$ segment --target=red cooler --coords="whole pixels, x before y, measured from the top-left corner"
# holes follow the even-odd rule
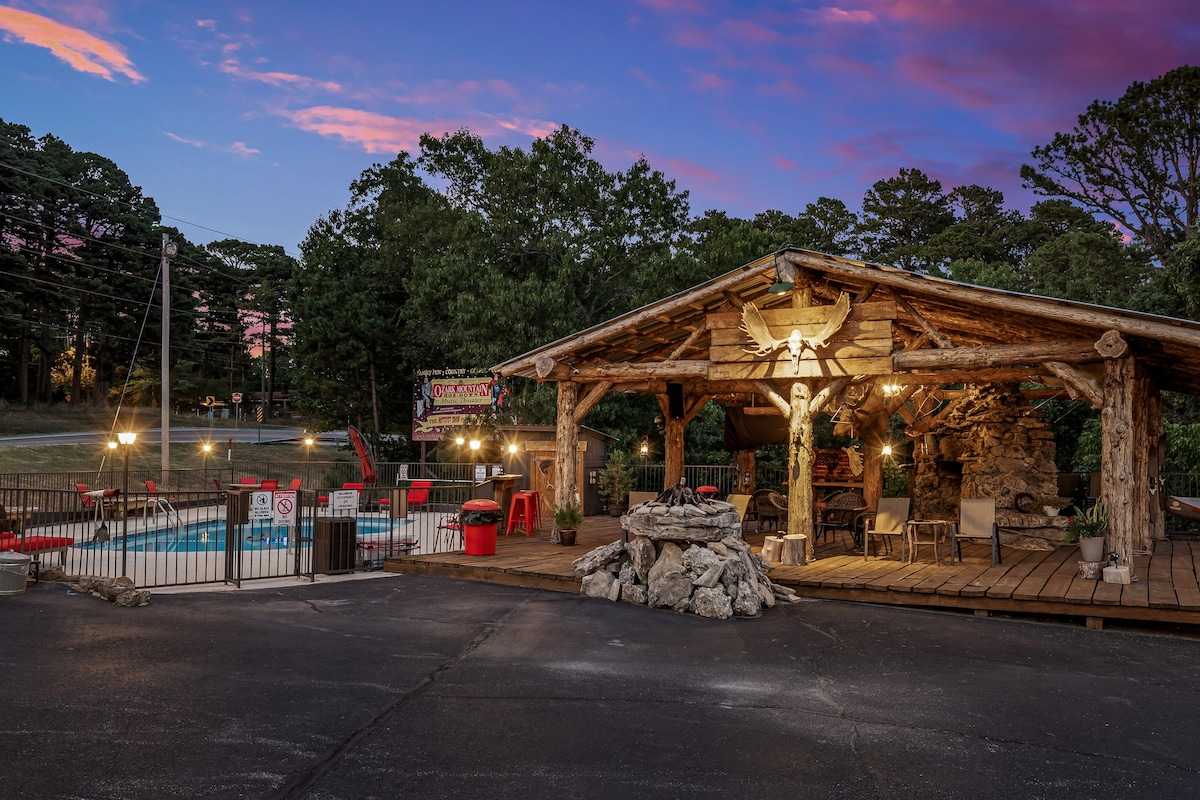
[[[491,555],[496,553],[497,530],[502,514],[500,506],[495,501],[484,499],[474,499],[463,504],[460,516],[464,538],[464,555]]]

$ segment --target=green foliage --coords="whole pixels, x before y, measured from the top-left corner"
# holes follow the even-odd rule
[[[1068,198],[1093,213],[1115,220],[1144,243],[1160,263],[1167,261],[1173,248],[1188,236],[1200,215],[1200,141],[1195,134],[1200,121],[1200,67],[1184,65],[1146,83],[1135,81],[1116,102],[1098,100],[1090,104],[1070,133],[1057,133],[1050,144],[1033,149],[1034,165],[1023,165],[1020,174],[1026,186],[1045,196]]]
[[[559,530],[575,530],[582,524],[584,517],[582,510],[578,504],[570,502],[560,506],[555,510],[554,517],[554,521],[555,527]]]
[[[611,503],[620,505],[627,504],[633,481],[632,458],[626,451],[619,449],[611,449],[608,453],[608,459],[606,465],[598,474],[598,490],[600,495]]]
[[[1086,510],[1082,510],[1077,507],[1073,507],[1065,537],[1066,541],[1075,541],[1081,538],[1093,538],[1105,535],[1109,519],[1109,511],[1103,503],[1098,503]]]
[[[955,218],[949,197],[944,194],[940,182],[931,179],[920,170],[901,168],[897,177],[878,181],[864,195],[862,215],[858,229],[863,255],[869,260],[897,266],[910,271],[929,272],[930,254],[925,249],[932,238],[954,224]]]

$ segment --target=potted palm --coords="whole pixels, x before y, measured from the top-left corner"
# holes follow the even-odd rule
[[[555,510],[554,517],[555,530],[562,545],[571,546],[575,544],[577,530],[583,519],[583,513],[579,505],[573,502],[569,502],[560,506]]]
[[[1079,540],[1081,556],[1085,562],[1098,562],[1103,559],[1104,553],[1105,535],[1109,519],[1109,511],[1101,502],[1083,511],[1077,506],[1073,507],[1066,533],[1067,541]]]
[[[632,488],[633,480],[632,460],[629,454],[621,450],[613,450],[609,454],[606,466],[598,474],[598,493],[607,500],[610,516],[620,516],[627,510],[629,494]]]

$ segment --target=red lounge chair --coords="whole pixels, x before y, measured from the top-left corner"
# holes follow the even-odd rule
[[[155,481],[148,479],[144,481],[148,494],[153,498],[159,498],[159,491]],[[166,499],[170,502],[174,502],[176,498],[172,496]]]
[[[409,506],[421,506],[428,505],[430,490],[433,484],[431,480],[415,480],[411,482],[408,492],[408,502]]]
[[[278,489],[278,480],[263,480],[259,488],[264,491],[274,491]]]
[[[299,490],[301,486],[302,482],[302,478],[293,478],[289,485],[289,490]]]

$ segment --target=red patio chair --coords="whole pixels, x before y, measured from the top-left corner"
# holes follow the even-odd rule
[[[148,493],[151,498],[159,498],[159,491],[155,481],[148,479],[144,481]],[[166,499],[170,502],[176,501],[176,497],[170,496]]]
[[[293,478],[290,482],[289,486],[289,490],[299,490],[301,486],[302,482],[302,478]]]
[[[260,489],[264,491],[274,491],[278,489],[278,480],[263,480],[261,483]]]

